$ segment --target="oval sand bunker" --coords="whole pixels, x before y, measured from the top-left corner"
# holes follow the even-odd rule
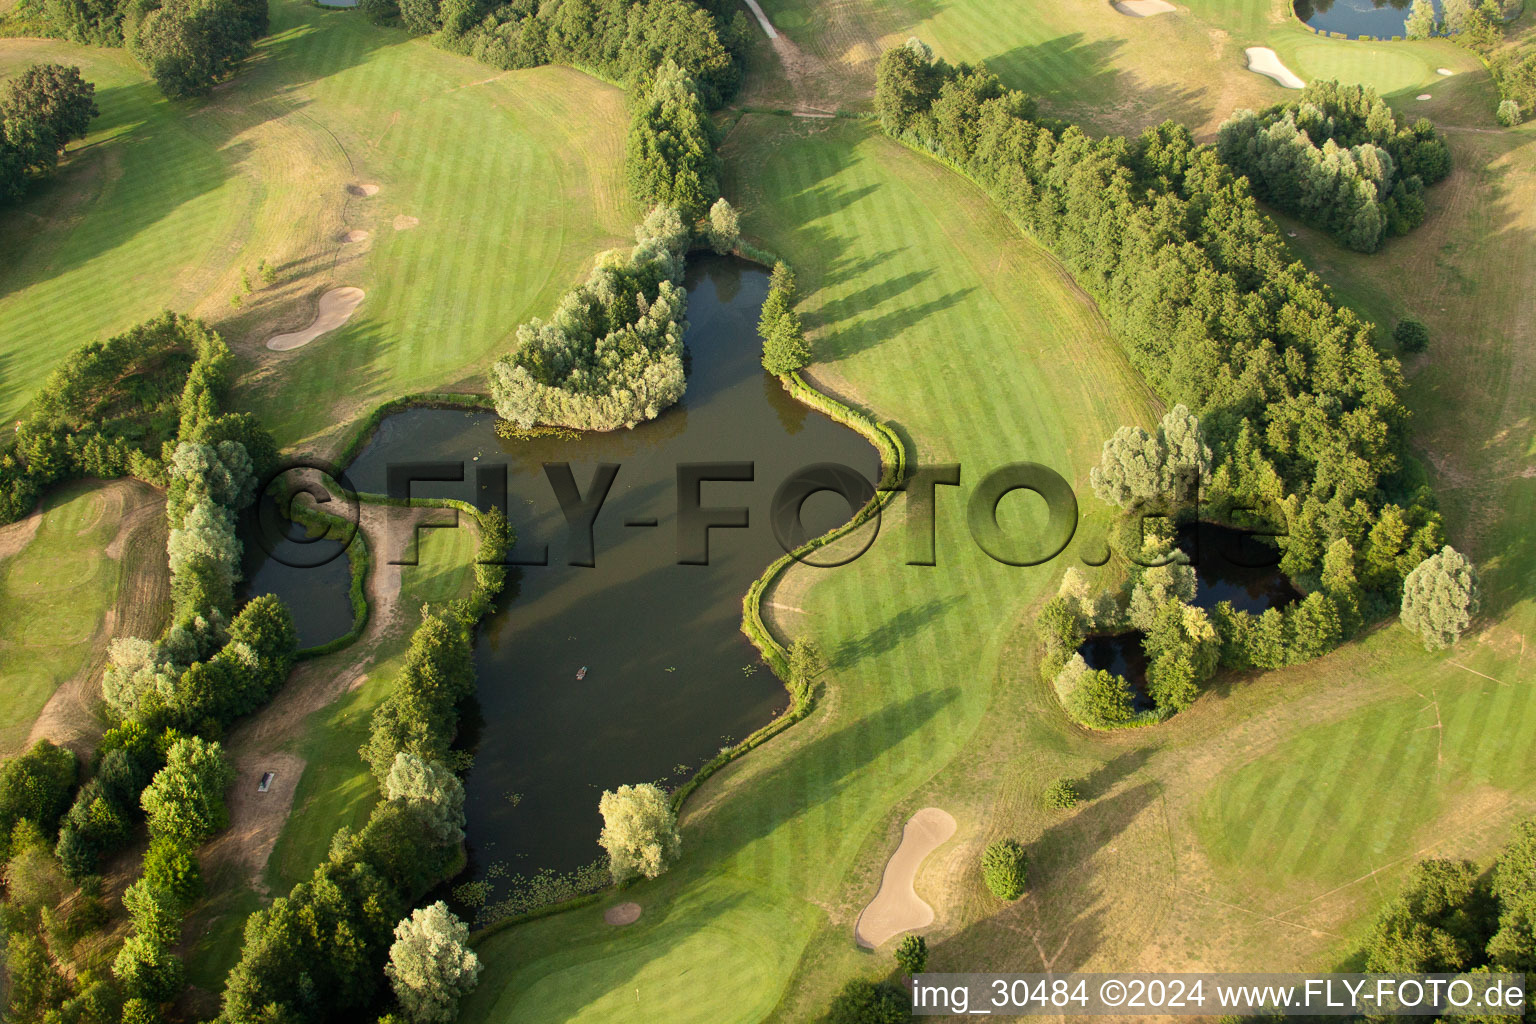
[[[355,229],[341,234],[340,241],[347,243],[357,243],[366,240],[369,236],[369,232],[365,230]]]
[[[344,324],[363,299],[366,293],[360,288],[348,286],[330,290],[320,297],[316,319],[308,327],[300,331],[275,335],[267,341],[266,346],[273,351],[288,351],[302,347],[321,335]]]
[[[1133,17],[1143,18],[1177,11],[1175,6],[1165,0],[1113,0],[1112,6],[1121,14]]]
[[[873,949],[900,933],[927,926],[934,920],[933,908],[915,893],[914,882],[918,869],[929,854],[953,835],[957,827],[956,820],[947,812],[935,806],[918,810],[904,826],[901,842],[887,863],[877,895],[861,912],[855,927],[855,938],[859,945]]]
[[[1305,82],[1281,62],[1274,50],[1267,47],[1249,47],[1244,50],[1249,70],[1270,78],[1285,88],[1300,89],[1304,88]]]
[[[377,194],[380,190],[380,186],[373,183],[364,183],[360,184],[354,184],[347,186],[348,192],[355,196],[367,197]]]
[[[604,911],[604,920],[607,924],[615,926],[625,926],[633,923],[641,917],[642,909],[638,903],[630,901],[618,904]]]

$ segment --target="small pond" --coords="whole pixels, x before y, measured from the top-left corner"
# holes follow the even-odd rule
[[[1298,18],[1313,29],[1324,32],[1345,33],[1352,39],[1364,35],[1379,39],[1406,35],[1405,26],[1412,0],[1293,0],[1293,8]],[[1434,0],[1437,20],[1442,16],[1440,0]]]
[[[1223,601],[1230,601],[1235,608],[1257,615],[1272,607],[1283,607],[1299,599],[1300,595],[1278,568],[1279,553],[1273,541],[1261,535],[1208,522],[1197,521],[1180,524],[1176,536],[1177,547],[1188,557],[1198,579],[1194,605],[1209,610]],[[1155,707],[1146,690],[1147,659],[1142,648],[1143,632],[1131,631],[1122,634],[1090,636],[1078,650],[1090,668],[1123,676],[1131,686],[1137,711]]]
[[[1089,637],[1078,650],[1090,669],[1107,671],[1125,679],[1130,686],[1133,697],[1133,709],[1138,712],[1153,710],[1156,706],[1147,690],[1146,673],[1147,659],[1142,646],[1144,634],[1138,630],[1124,633]]]
[[[237,605],[264,594],[276,594],[292,610],[300,649],[319,646],[348,634],[354,623],[350,600],[351,566],[342,542],[308,538],[304,526],[281,518],[271,497],[263,496],[261,512],[268,529],[259,531],[252,517],[246,517],[241,524],[243,582],[237,585]]]
[[[750,583],[783,552],[766,521],[771,499],[783,480],[812,463],[844,463],[873,482],[879,473],[877,452],[859,434],[795,402],[761,367],[756,322],[769,277],[754,265],[710,255],[691,257],[687,271],[689,380],[685,399],[651,423],[610,433],[519,441],[498,439],[490,413],[418,408],[387,418],[347,472],[354,488],[385,493],[388,463],[463,460],[465,482],[416,484],[411,493],[489,502],[495,489],[477,489],[477,476],[506,469],[508,514],[519,536],[510,558],[531,563],[515,570],[498,610],[481,622],[476,649],[480,714],[475,763],[466,780],[470,877],[489,879],[575,868],[596,859],[600,793],[622,784],[659,780],[675,787],[724,745],[746,736],[787,706],[787,693],[740,631],[741,600]],[[753,462],[753,480],[703,483],[702,506],[748,508],[749,528],[709,530],[709,565],[679,565],[678,465],[708,461]],[[620,466],[594,527],[594,567],[571,566],[573,547],[543,464],[567,462],[584,496],[601,462]],[[802,517],[811,536],[849,519],[848,502],[823,492],[806,500]]]

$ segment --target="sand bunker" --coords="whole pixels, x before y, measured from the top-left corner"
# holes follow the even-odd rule
[[[369,236],[369,232],[365,230],[355,229],[341,234],[339,240],[345,243],[357,243],[366,240]]]
[[[1177,11],[1174,5],[1163,0],[1113,0],[1112,6],[1121,14],[1133,17],[1143,18]]]
[[[933,908],[915,893],[914,882],[918,869],[929,854],[953,835],[957,827],[956,820],[947,812],[935,806],[917,811],[905,825],[901,842],[887,863],[877,895],[861,912],[855,927],[855,938],[859,945],[873,949],[900,933],[927,926],[934,920]]]
[[[1247,47],[1245,51],[1249,70],[1269,77],[1285,88],[1296,89],[1304,88],[1305,82],[1284,65],[1273,50],[1267,47]]]
[[[1432,94],[1424,93],[1416,96],[1416,100],[1423,101],[1432,99]]]
[[[638,903],[630,901],[619,904],[609,908],[604,913],[604,919],[607,924],[615,926],[624,926],[634,923],[641,916],[642,908]]]
[[[344,324],[364,298],[366,292],[356,287],[343,287],[327,291],[320,297],[317,316],[313,323],[301,331],[275,335],[267,341],[266,346],[273,351],[288,351],[302,347],[321,335]]]
[[[394,219],[393,224],[394,230],[398,231],[409,230],[418,226],[420,222],[417,217],[405,215],[397,215]]]
[[[1444,76],[1448,77],[1454,75],[1453,71],[1449,69],[1441,67],[1436,69],[1438,75]]]
[[[373,183],[364,183],[360,184],[354,184],[347,186],[348,192],[355,196],[367,197],[377,194],[380,190],[380,186]]]

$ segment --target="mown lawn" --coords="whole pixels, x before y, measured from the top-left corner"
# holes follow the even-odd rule
[[[897,809],[967,742],[989,704],[1017,618],[1056,570],[1015,570],[991,561],[966,539],[961,499],[941,490],[938,567],[909,567],[899,514],[891,516],[872,551],[845,569],[794,574],[779,593],[784,629],[815,635],[833,662],[828,694],[814,716],[710,782],[687,806],[684,860],[672,874],[625,892],[647,909],[639,922],[620,933],[601,923],[601,907],[499,932],[479,946],[488,969],[463,1018],[472,1021],[757,1021],[779,1001],[792,968],[831,919],[851,930],[849,873],[874,835],[883,841]],[[1152,411],[1090,305],[1043,253],[998,219],[987,200],[942,167],[856,124],[748,115],[727,142],[728,194],[742,203],[749,232],[797,267],[823,385],[877,411],[908,438],[918,462],[959,461],[968,486],[1007,461],[1039,460],[1082,482],[1102,437],[1123,421],[1146,422]],[[1002,513],[1015,529],[1033,520],[1022,501]],[[843,948],[838,958],[856,969],[868,960]],[[976,832],[979,821],[962,816],[962,835]]]
[[[481,372],[522,320],[547,311],[599,250],[624,242],[636,218],[619,178],[626,117],[620,91],[565,68],[499,73],[393,30],[375,28],[355,12],[327,11],[293,0],[272,4],[272,33],[238,77],[203,101],[167,102],[124,53],[41,40],[0,39],[0,76],[43,60],[77,64],[97,87],[102,116],[58,176],[0,217],[0,245],[9,257],[0,268],[0,416],[18,413],[47,372],[71,350],[169,307],[208,318],[250,362],[237,403],[260,413],[283,445],[320,446],[344,424],[388,396],[464,383],[479,386]],[[348,325],[297,351],[278,355],[263,348],[266,337],[310,322],[319,293],[342,284],[363,287],[369,294]],[[371,233],[366,241],[343,244],[339,236],[354,229]],[[379,185],[371,198],[350,194],[348,185]],[[256,271],[262,260],[276,271],[271,286]]]
[[[933,970],[1333,968],[1348,962],[1365,927],[1418,856],[1488,857],[1536,806],[1536,691],[1526,640],[1536,626],[1529,519],[1536,483],[1529,337],[1536,301],[1522,283],[1536,274],[1536,129],[1488,134],[1490,86],[1467,55],[1449,45],[1327,42],[1283,21],[1247,16],[1227,23],[1224,61],[1250,43],[1273,45],[1301,74],[1371,82],[1409,113],[1426,112],[1448,124],[1459,171],[1431,195],[1431,221],[1375,256],[1359,256],[1287,221],[1295,251],[1384,328],[1410,312],[1430,324],[1436,341],[1406,367],[1418,447],[1445,506],[1452,541],[1479,558],[1487,591],[1483,620],[1457,650],[1429,655],[1393,623],[1306,667],[1219,681],[1195,707],[1159,729],[1094,737],[1069,726],[1032,669],[1030,610],[1064,563],[1039,571],[1005,570],[976,554],[941,489],[938,569],[903,565],[899,511],[872,552],[844,570],[796,572],[778,593],[783,631],[816,636],[833,657],[823,703],[813,717],[704,786],[685,811],[685,859],[672,874],[624,893],[646,907],[640,922],[620,932],[601,923],[602,905],[489,934],[478,945],[487,969],[463,1016],[468,1021],[811,1020],[848,977],[892,972],[888,949],[871,956],[854,948],[851,931],[910,812],[933,803],[955,813],[961,831],[925,865],[917,888],[939,913],[929,936]],[[854,125],[747,115],[727,143],[727,194],[743,203],[748,229],[797,266],[816,340],[816,378],[897,425],[921,462],[961,460],[967,482],[1005,458],[1045,460],[1077,483],[1085,513],[1094,507],[1082,477],[1113,425],[1151,417],[1144,394],[1056,272],[955,175]],[[1031,894],[1002,907],[981,888],[976,861],[985,842],[1005,835],[1030,844]],[[918,31],[951,58],[991,57],[1027,19],[976,16],[973,49]],[[1191,49],[1138,57],[1122,48],[1112,60],[1120,75],[1153,77],[1201,65]],[[1197,84],[1196,116],[1222,116],[1253,89],[1222,72]],[[1043,809],[1038,794],[1060,775],[1078,778],[1086,801],[1070,814]],[[818,14],[808,9],[791,35],[811,47]],[[935,22],[986,6],[981,2],[926,9]],[[727,927],[731,937],[700,958],[695,941]],[[1014,85],[1050,73],[1021,62]],[[1259,103],[1287,95],[1261,79]]]

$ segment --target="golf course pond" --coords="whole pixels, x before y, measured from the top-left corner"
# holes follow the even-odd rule
[[[687,270],[689,377],[685,399],[657,419],[630,430],[516,441],[499,439],[491,412],[418,408],[389,416],[347,470],[352,487],[384,494],[390,464],[463,463],[464,482],[415,483],[410,493],[492,503],[505,469],[507,512],[518,538],[508,560],[518,562],[496,611],[481,621],[476,644],[479,714],[467,715],[465,737],[476,758],[466,780],[470,865],[461,881],[576,868],[598,857],[599,794],[622,784],[657,781],[676,786],[723,746],[745,737],[788,706],[787,692],[739,630],[747,587],[783,552],[767,519],[771,501],[782,482],[814,463],[842,463],[873,483],[879,476],[878,453],[861,435],[794,400],[761,366],[756,321],[769,284],[766,271],[743,261],[704,254],[690,258]],[[678,527],[680,465],[751,462],[751,480],[707,480],[698,487],[703,509],[747,508],[748,527],[708,529],[708,564],[679,564],[681,550],[694,546],[703,526]],[[591,567],[570,563],[586,561],[584,534],[573,538],[544,467],[567,462],[580,493],[588,497],[599,464],[619,467],[592,530]],[[806,498],[801,512],[808,536],[819,535],[851,517],[848,500],[824,491]],[[345,607],[345,581],[323,599]],[[294,601],[301,619],[310,613],[311,599]]]
[[[1269,608],[1287,606],[1302,597],[1278,568],[1279,553],[1273,541],[1254,533],[1204,521],[1182,523],[1177,532],[1176,544],[1195,570],[1198,585],[1193,604],[1208,611],[1223,601],[1230,601],[1235,609],[1258,615]],[[1137,631],[1091,636],[1078,648],[1089,668],[1123,676],[1131,686],[1138,712],[1154,706],[1146,690],[1147,659],[1142,647],[1144,633]]]
[[[1350,38],[1369,36],[1376,39],[1389,39],[1406,35],[1406,23],[1412,0],[1293,0],[1293,10],[1302,22],[1317,31],[1346,34]],[[1437,21],[1443,16],[1440,0],[1434,0]]]

